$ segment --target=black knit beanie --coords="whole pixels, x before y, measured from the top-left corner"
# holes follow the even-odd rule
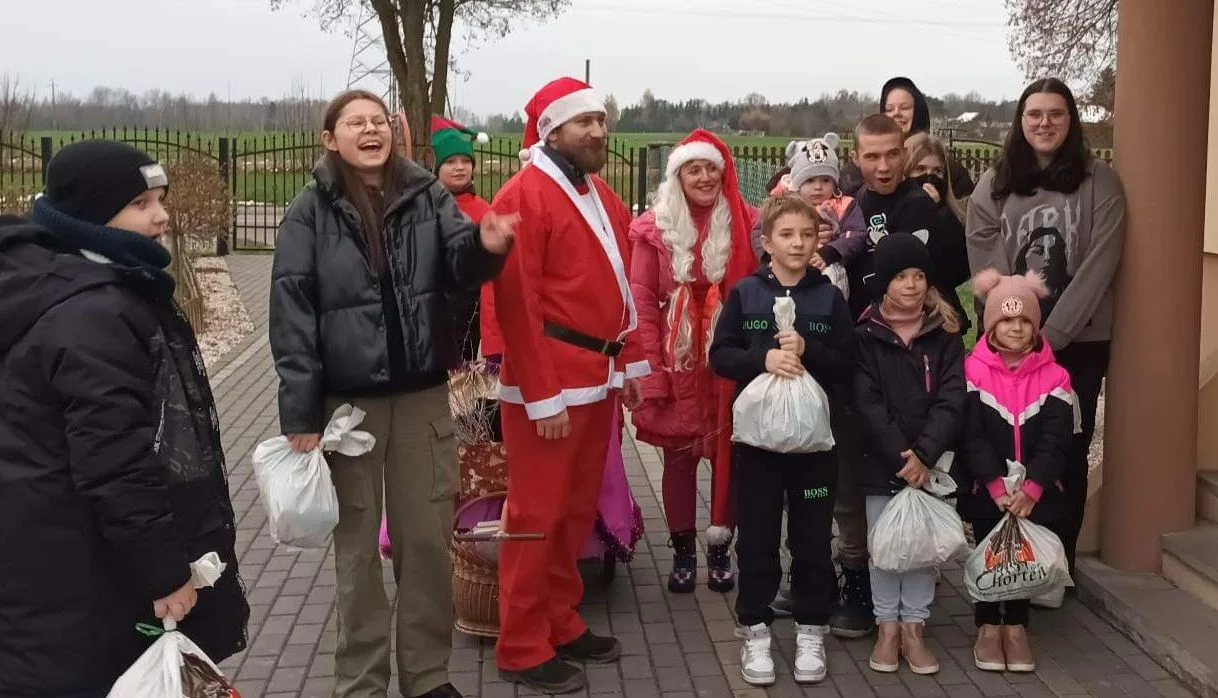
[[[145,153],[125,143],[105,140],[86,140],[65,147],[52,157],[47,167],[45,197],[56,210],[73,218],[98,225],[105,225],[144,191],[159,187],[169,187],[164,169]]]
[[[894,278],[906,269],[913,268],[921,269],[927,276],[928,283],[933,283],[934,274],[932,259],[927,247],[918,237],[908,233],[892,233],[881,238],[874,248],[873,258],[875,274],[874,283],[875,300],[880,300],[886,292],[888,286]]]

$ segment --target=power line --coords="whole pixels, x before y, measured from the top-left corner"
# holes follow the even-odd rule
[[[802,15],[797,13],[751,12],[703,10],[660,9],[652,7],[646,7],[613,5],[614,6],[585,6],[580,9],[596,12],[610,13],[645,14],[652,16],[694,16],[733,19],[774,20],[835,23],[855,23],[879,25],[911,25],[948,28],[997,28],[1004,27],[1005,23],[966,21],[935,20],[908,18],[871,18],[854,15]]]

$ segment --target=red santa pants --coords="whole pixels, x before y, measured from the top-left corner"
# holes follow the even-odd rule
[[[583,594],[583,583],[577,568],[578,555],[593,530],[617,396],[614,392],[610,398],[593,404],[567,408],[572,432],[564,439],[546,440],[537,435],[536,423],[528,418],[523,406],[503,403],[500,410],[509,467],[505,515],[509,532],[544,532],[545,541],[502,542],[498,559],[500,588],[500,632],[496,649],[497,667],[514,672],[540,665],[555,656],[555,646],[572,642],[587,629],[577,610]]]

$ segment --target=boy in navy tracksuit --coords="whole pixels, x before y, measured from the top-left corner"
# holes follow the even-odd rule
[[[788,544],[792,554],[792,589],[797,630],[795,680],[802,682],[820,681],[827,675],[823,639],[837,601],[835,573],[831,555],[833,505],[838,473],[836,452],[780,454],[736,443],[733,464],[738,516],[739,589],[736,607],[742,641],[742,670],[745,681],[758,686],[775,682],[769,628],[774,616],[770,606],[782,578],[779,549],[784,496],[788,505]],[[853,324],[843,294],[824,276],[808,264],[815,249],[820,218],[815,209],[794,195],[770,198],[762,208],[764,246],[772,261],[735,286],[721,312],[710,351],[710,365],[718,375],[737,382],[737,393],[766,371],[783,378],[796,378],[807,370],[836,403],[853,370]],[[796,317],[795,331],[775,332],[774,299],[787,295],[795,299]]]

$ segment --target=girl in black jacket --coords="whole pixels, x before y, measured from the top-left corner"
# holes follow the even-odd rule
[[[396,603],[399,682],[403,695],[448,698],[459,695],[447,678],[453,607],[448,551],[457,479],[457,454],[448,398],[448,371],[460,363],[449,299],[454,291],[475,288],[497,275],[512,239],[511,220],[488,213],[477,226],[461,213],[453,198],[432,173],[395,153],[389,111],[377,95],[357,90],[342,93],[327,106],[321,137],[327,151],[314,170],[314,177],[287,210],[276,242],[269,310],[269,339],[279,379],[279,423],[295,450],[306,453],[317,447],[323,426],[337,406],[348,402],[367,413],[361,428],[376,436],[375,449],[361,457],[329,456],[341,516],[334,535],[338,588],[339,637],[335,658],[336,694],[384,694],[391,677],[389,615],[394,612],[392,600],[386,599],[377,544],[383,503],[386,509],[395,575],[401,582]]]
[[[954,311],[933,288],[930,254],[924,244],[911,234],[899,233],[882,237],[874,252],[876,275],[875,288],[885,289],[880,300],[867,309],[858,327],[859,359],[855,377],[855,406],[863,436],[865,456],[859,485],[866,497],[868,528],[872,528],[892,496],[907,486],[920,487],[928,481],[929,469],[956,446],[966,394],[963,372],[964,351]],[[933,567],[899,574],[871,568],[872,593],[879,634],[869,665],[878,672],[896,672],[902,655],[916,674],[937,673],[939,662],[923,642],[922,633],[934,595],[936,576]]]

